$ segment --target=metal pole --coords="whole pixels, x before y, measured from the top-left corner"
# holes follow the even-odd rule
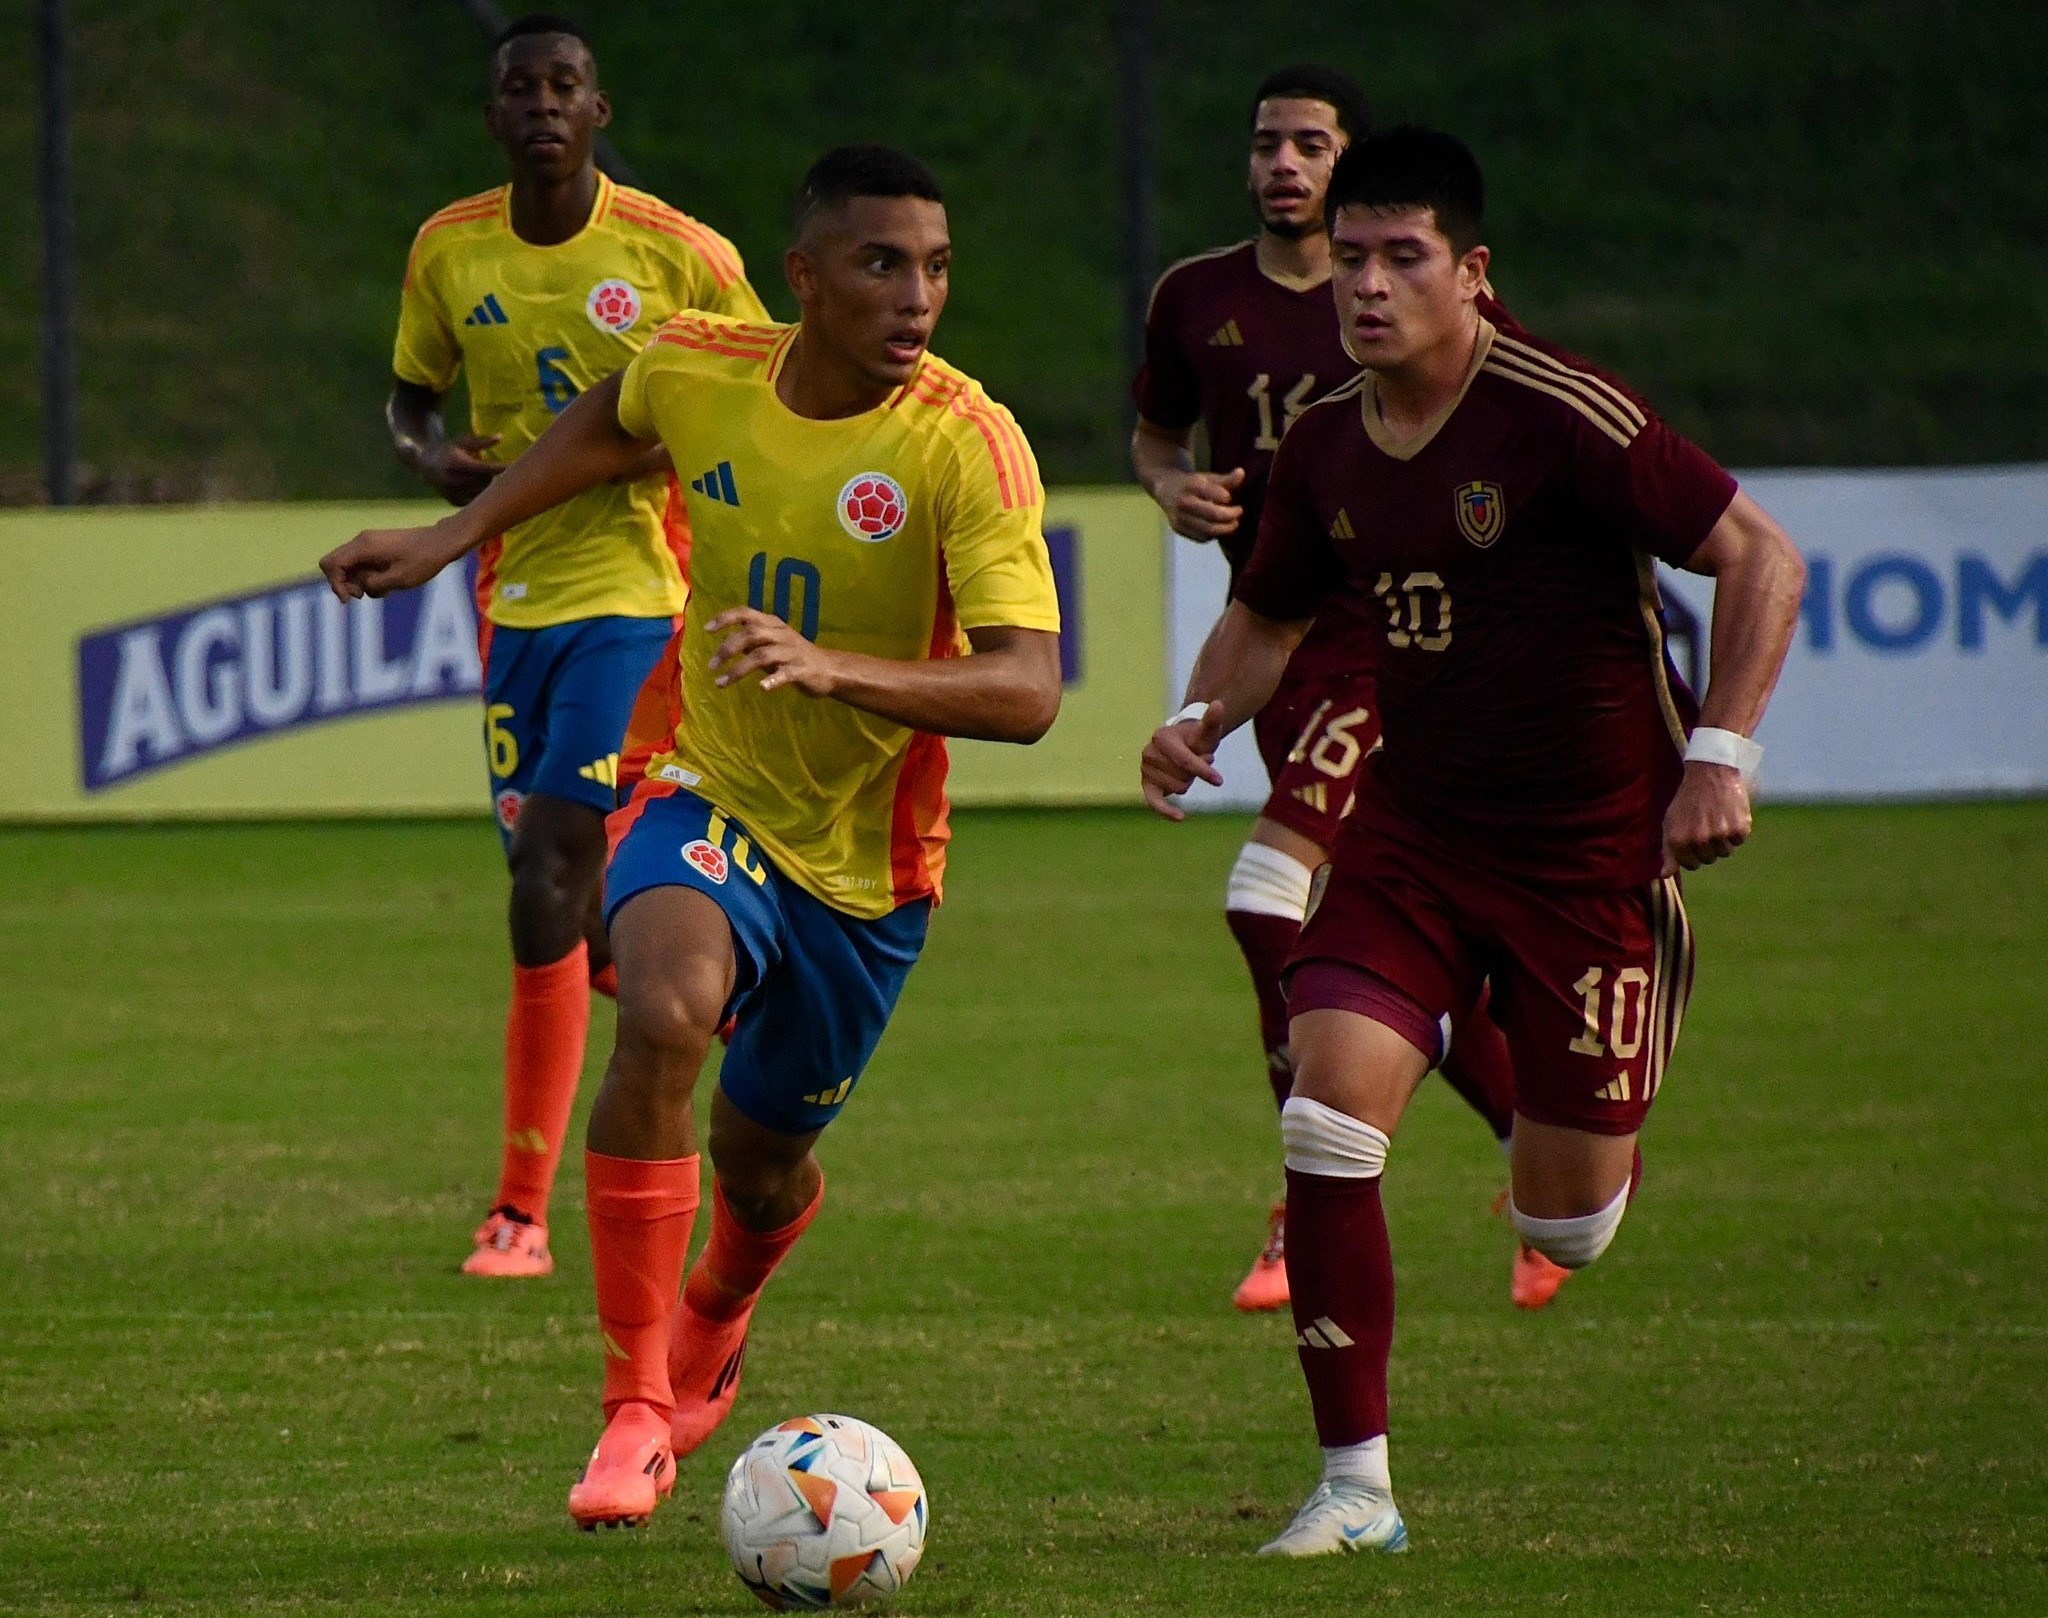
[[[597,168],[616,183],[640,189],[640,183],[635,172],[603,133],[598,133],[593,146]],[[487,38],[495,38],[512,20],[493,0],[460,0],[463,8],[481,28]]]
[[[75,319],[75,235],[70,163],[70,91],[68,23],[65,0],[41,0],[38,19],[41,100],[39,138],[38,187],[43,231],[41,289],[41,383],[46,493],[53,507],[77,503],[77,409]]]
[[[1134,374],[1143,357],[1145,315],[1156,270],[1156,141],[1151,54],[1152,0],[1119,0],[1114,24],[1123,210],[1122,253],[1123,289],[1123,331],[1127,373]]]

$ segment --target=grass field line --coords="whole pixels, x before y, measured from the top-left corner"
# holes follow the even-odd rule
[[[311,1306],[301,1309],[221,1310],[160,1310],[0,1307],[0,1321],[58,1320],[118,1324],[215,1324],[356,1321],[456,1321],[503,1326],[520,1322],[463,1309],[367,1308],[338,1309]],[[1689,1332],[1791,1336],[1866,1336],[1901,1335],[1937,1338],[1977,1338],[1989,1340],[2048,1340],[2048,1324],[2024,1322],[1986,1323],[1953,1326],[1893,1321],[1652,1316],[1630,1319],[1629,1330],[1636,1332],[1663,1327]],[[1559,1323],[1558,1329],[1584,1333],[1612,1332],[1612,1320],[1588,1319]],[[976,1315],[989,1332],[1003,1323],[985,1314]],[[534,1321],[535,1330],[545,1330],[544,1323]],[[1427,1329],[1419,1321],[1410,1330]]]

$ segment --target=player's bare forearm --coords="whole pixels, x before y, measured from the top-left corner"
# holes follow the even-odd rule
[[[395,377],[386,408],[386,424],[396,454],[411,471],[453,504],[462,505],[474,498],[503,469],[482,455],[499,441],[497,435],[468,435],[451,440],[446,434],[443,416],[446,396],[425,385]]]
[[[1700,725],[1749,736],[1759,723],[1783,665],[1795,629],[1805,580],[1805,567],[1789,537],[1745,495],[1739,494],[1687,566],[1717,579],[1711,631],[1712,673],[1701,707]],[[1748,839],[1753,827],[1747,784],[1733,765],[1690,759],[1664,821],[1665,871],[1694,870],[1728,856]]]
[[[1131,438],[1131,460],[1138,482],[1159,507],[1176,532],[1193,539],[1209,539],[1235,532],[1242,518],[1242,508],[1236,503],[1235,492],[1245,476],[1241,468],[1222,474],[1195,470],[1189,443],[1190,432],[1169,429],[1140,419]]]
[[[382,595],[421,584],[489,538],[554,507],[597,484],[628,475],[653,445],[623,432],[615,411],[621,379],[615,374],[574,400],[531,447],[501,471],[467,505],[423,528],[366,531],[321,559],[321,569],[341,599]]]
[[[1711,678],[1702,700],[1700,724],[1752,735],[1777,682],[1795,631],[1806,578],[1806,568],[1793,542],[1754,501],[1740,492],[1687,565],[1688,569],[1717,579],[1711,626]]]
[[[1264,707],[1278,685],[1288,660],[1313,621],[1289,622],[1265,618],[1234,601],[1215,625],[1200,652],[1186,692],[1188,706],[1206,704],[1199,717],[1173,721],[1157,729],[1141,754],[1141,780],[1147,805],[1166,818],[1179,821],[1185,814],[1173,800],[1199,779],[1220,787],[1222,780],[1212,761],[1222,739]]]
[[[1289,660],[1313,621],[1288,622],[1266,618],[1233,600],[1213,627],[1197,657],[1184,698],[1185,702],[1221,702],[1224,736],[1263,710],[1277,688]]]
[[[998,626],[968,631],[974,655],[962,659],[896,660],[817,646],[780,619],[756,609],[740,608],[721,613],[705,627],[719,642],[710,662],[722,687],[757,675],[764,691],[789,687],[808,696],[835,700],[910,728],[948,736],[1028,744],[1043,736],[1057,716],[1061,695],[1058,638],[1053,632]]]

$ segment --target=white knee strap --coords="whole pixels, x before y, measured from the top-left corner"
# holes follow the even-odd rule
[[[1560,1219],[1544,1219],[1531,1216],[1511,1205],[1511,1219],[1522,1240],[1553,1262],[1568,1270],[1580,1270],[1597,1260],[1611,1244],[1626,1211],[1629,1189],[1625,1186],[1607,1206],[1592,1214]]]
[[[1383,1174],[1390,1138],[1371,1125],[1309,1098],[1291,1097],[1282,1108],[1281,1119],[1286,1168],[1298,1172],[1339,1179],[1373,1179]]]
[[[1244,845],[1230,874],[1226,890],[1226,910],[1280,917],[1300,922],[1306,914],[1313,875],[1311,869],[1280,850],[1253,841]]]

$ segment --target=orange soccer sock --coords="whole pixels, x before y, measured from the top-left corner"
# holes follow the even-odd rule
[[[618,978],[616,962],[608,962],[590,976],[590,986],[596,992],[614,1000],[618,999]]]
[[[667,1368],[670,1320],[680,1286],[699,1197],[699,1157],[648,1161],[612,1157],[586,1150],[586,1195],[595,1287],[605,1362],[603,1404],[607,1419],[626,1401],[643,1401],[669,1414],[674,1405]]]
[[[733,1215],[722,1190],[714,1181],[712,1226],[708,1241],[688,1277],[683,1298],[693,1312],[712,1321],[732,1320],[752,1305],[772,1274],[815,1217],[824,1197],[823,1175],[810,1204],[791,1222],[770,1232],[754,1232],[741,1225]]]
[[[563,1148],[583,1062],[591,1006],[586,944],[579,941],[569,955],[538,968],[514,965],[512,996],[506,1024],[505,1075],[505,1136],[496,1206],[509,1206],[545,1224],[551,1189]]]

